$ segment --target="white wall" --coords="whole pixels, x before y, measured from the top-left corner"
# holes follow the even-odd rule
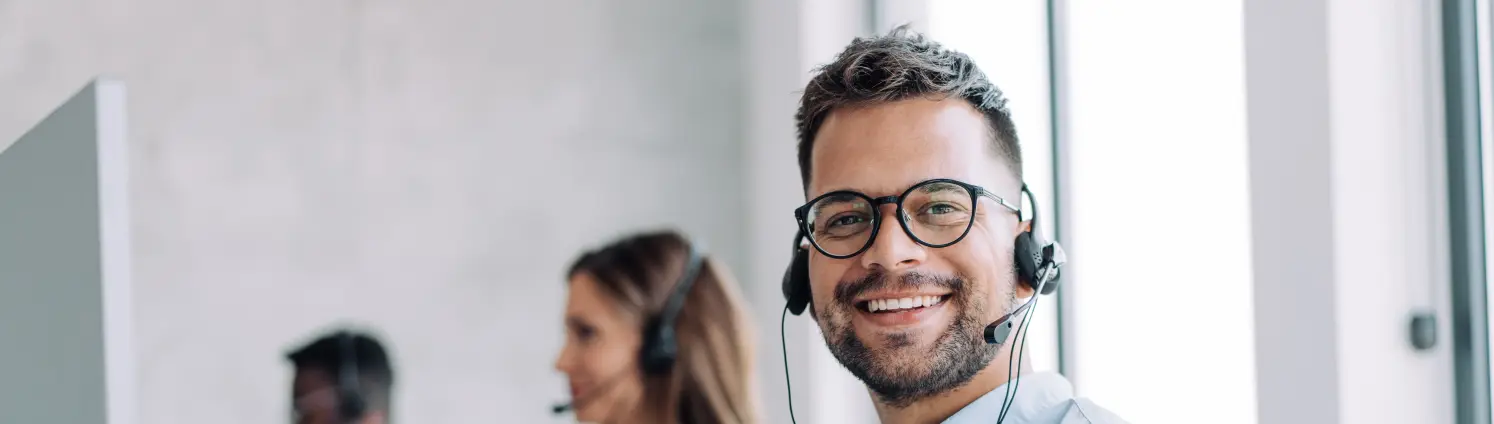
[[[9,143],[95,74],[115,74],[130,85],[140,422],[150,423],[257,423],[282,421],[288,412],[289,368],[282,353],[329,324],[346,320],[370,324],[385,333],[400,376],[395,417],[405,422],[547,422],[549,404],[564,395],[563,379],[549,367],[561,343],[562,267],[581,249],[635,228],[675,222],[707,240],[716,254],[745,271],[746,252],[741,151],[744,79],[741,2],[666,0],[615,2],[569,1],[299,1],[70,0],[41,2],[0,2],[0,140]],[[759,348],[776,352],[776,328],[758,328]],[[761,315],[777,312],[782,300],[773,297]]]

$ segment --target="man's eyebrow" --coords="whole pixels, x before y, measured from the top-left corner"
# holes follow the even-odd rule
[[[833,188],[835,189],[826,190],[820,194],[821,196],[826,194],[840,192],[848,192],[863,193],[862,191],[850,188]]]

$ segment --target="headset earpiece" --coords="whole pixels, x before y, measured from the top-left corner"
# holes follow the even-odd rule
[[[673,366],[678,353],[675,333],[672,328],[668,329],[662,328],[663,323],[657,316],[650,319],[645,328],[645,335],[653,335],[645,339],[640,358],[640,364],[646,375],[660,375],[668,372]]]
[[[1017,235],[1014,245],[1014,263],[1020,282],[1035,290],[1041,289],[1040,294],[1050,294],[1059,287],[1060,268],[1066,261],[1061,247],[1056,241],[1050,242],[1042,238],[1038,233],[1039,229],[1038,220],[1039,216],[1037,202],[1031,191],[1024,183],[1020,191],[1028,198],[1032,211],[1029,218],[1031,224],[1028,230]],[[1045,284],[1039,280],[1040,274],[1044,268],[1052,268]]]
[[[350,423],[362,418],[365,406],[362,398],[357,390],[350,390],[344,389],[341,392],[340,406],[341,404],[341,413],[345,420]]]
[[[792,261],[785,272],[782,283],[782,290],[786,300],[789,312],[795,315],[800,315],[808,306],[811,300],[808,266],[808,251],[800,247],[804,237],[802,232],[795,236]]]
[[[1036,290],[1039,284],[1038,277],[1039,270],[1042,266],[1043,260],[1040,248],[1031,231],[1018,234],[1014,244],[1014,263],[1018,279],[1025,285]]]

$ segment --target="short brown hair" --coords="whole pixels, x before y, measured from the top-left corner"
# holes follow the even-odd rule
[[[1015,128],[1002,93],[964,53],[946,49],[903,25],[882,36],[856,39],[830,63],[817,69],[802,95],[796,118],[798,134],[798,160],[804,187],[808,188],[811,171],[811,155],[816,134],[826,117],[837,108],[928,97],[960,98],[968,102],[985,117],[993,134],[993,150],[1008,163],[1019,180],[1021,176],[1021,155]]]
[[[671,371],[664,375],[645,377],[643,406],[647,421],[665,423],[744,424],[756,423],[758,404],[753,392],[753,350],[750,324],[737,284],[721,262],[703,256],[703,263],[676,320],[677,358]],[[677,232],[661,231],[633,235],[581,256],[571,267],[568,276],[572,278],[584,273],[594,278],[600,287],[621,309],[644,318],[658,314],[682,277],[689,259],[689,242]]]

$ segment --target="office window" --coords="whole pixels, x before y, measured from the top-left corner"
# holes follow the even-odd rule
[[[1052,153],[1046,4],[1040,1],[931,0],[928,5],[928,34],[946,46],[969,55],[1007,98],[1021,144],[1025,181],[1039,202],[1041,230],[1049,237],[1053,237],[1054,209],[1055,204]],[[1035,371],[1057,371],[1059,348],[1057,325],[1057,296],[1047,296],[1041,299],[1029,327],[1027,346]]]
[[[1254,333],[1245,100],[1242,0],[1187,2],[1146,0],[1118,2],[1070,2],[1061,26],[1068,39],[1061,47],[1067,57],[1068,119],[1061,128],[1067,132],[1066,229],[1070,260],[1065,296],[1073,296],[1073,312],[1063,331],[1072,332],[1073,378],[1078,392],[1133,422],[1184,423],[1208,416],[1213,423],[1252,423],[1256,422]]]

